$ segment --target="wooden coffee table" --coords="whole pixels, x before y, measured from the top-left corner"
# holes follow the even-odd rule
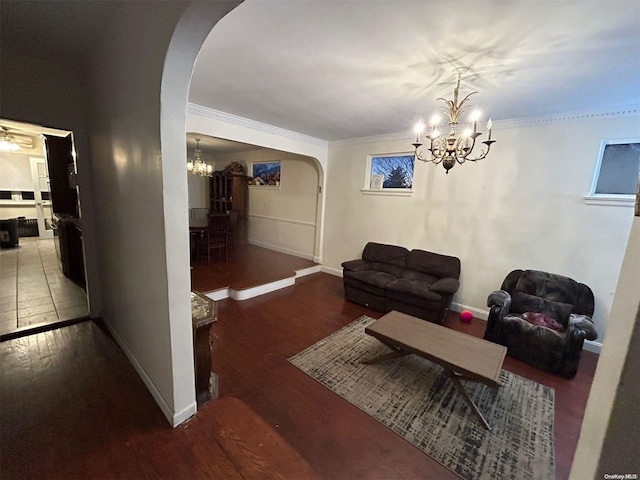
[[[494,388],[499,388],[499,377],[507,348],[442,326],[395,311],[391,311],[366,328],[365,332],[391,348],[394,351],[361,363],[371,364],[412,354],[417,355],[441,366],[472,410],[480,419],[487,429],[492,430],[486,420],[466,391],[460,380],[480,382]]]

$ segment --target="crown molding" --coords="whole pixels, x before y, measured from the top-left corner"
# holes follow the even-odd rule
[[[541,126],[569,121],[590,119],[623,117],[636,116],[640,115],[640,105],[631,105],[620,107],[589,111],[561,113],[542,116],[494,121],[493,124],[494,129],[500,129],[517,128]]]
[[[408,131],[331,141],[328,141],[296,132],[206,107],[188,102],[187,113],[193,114],[267,133],[327,148],[331,146],[342,146],[382,142],[405,141],[413,138],[414,132]],[[621,107],[588,111],[563,113],[533,117],[526,117],[515,119],[493,120],[493,130],[543,126],[570,121],[590,119],[640,116],[640,104]]]
[[[223,122],[287,138],[294,140],[319,146],[321,147],[328,148],[329,142],[321,139],[278,127],[228,113],[191,103],[187,104],[187,113],[209,118]]]
[[[640,116],[640,105],[631,105],[612,109],[604,109],[596,111],[564,113],[533,117],[525,117],[517,119],[497,120],[493,120],[493,131],[504,129],[533,127],[549,125],[569,121],[589,119]],[[416,134],[410,131],[400,132],[347,139],[328,142],[330,146],[343,146],[383,142],[403,141],[414,139]],[[460,128],[464,128],[464,124],[460,124]]]

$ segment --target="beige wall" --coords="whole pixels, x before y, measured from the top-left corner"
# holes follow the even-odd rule
[[[442,166],[420,163],[416,164],[412,197],[397,197],[362,195],[367,154],[407,151],[410,146],[410,138],[400,135],[331,143],[329,151],[324,257],[324,264],[338,273],[342,261],[359,257],[366,242],[373,241],[429,250],[459,257],[462,263],[461,286],[453,301],[478,313],[486,312],[486,298],[492,289],[498,288],[508,272],[517,268],[540,269],[568,276],[590,285],[596,298],[595,322],[602,342],[631,225],[632,208],[586,205],[583,198],[589,191],[601,139],[632,137],[640,135],[638,117],[567,119],[540,126],[501,128],[494,129],[494,138],[498,140],[489,156],[481,162],[456,165],[447,176]]]
[[[236,154],[220,155],[215,157],[215,169],[221,170],[232,161],[238,161],[244,165],[247,173],[251,175],[251,164],[255,162],[281,161],[281,184],[279,188],[249,186],[248,222],[248,239],[250,243],[286,253],[310,259],[314,258],[319,196],[318,190],[319,180],[319,169],[316,161],[310,157],[268,149],[260,149]]]

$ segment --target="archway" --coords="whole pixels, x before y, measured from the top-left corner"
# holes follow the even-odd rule
[[[186,111],[191,74],[200,48],[213,27],[221,18],[238,5],[241,1],[223,2],[195,2],[189,6],[176,26],[166,54],[162,77],[161,92],[160,138],[161,142],[165,234],[166,262],[169,300],[169,319],[174,409],[172,422],[175,426],[193,415],[196,411],[192,337],[189,290],[188,225],[188,201],[185,141]]]

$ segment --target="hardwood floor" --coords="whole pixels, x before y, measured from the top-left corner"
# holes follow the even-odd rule
[[[62,272],[54,246],[54,239],[41,239],[37,237],[20,238],[19,247],[0,250],[0,341],[71,323],[78,320],[87,318],[89,313],[87,297],[83,289],[65,276]]]
[[[398,436],[291,365],[286,359],[364,314],[378,318],[381,314],[345,301],[340,278],[320,273],[298,279],[295,286],[240,302],[228,298],[219,302],[219,321],[213,325],[213,370],[219,375],[220,397],[203,405],[196,416],[175,429],[170,428],[153,399],[117,345],[92,321],[0,343],[1,380],[0,477],[4,479],[47,478],[182,478],[251,479],[255,478],[394,479],[453,479],[458,477]],[[551,376],[507,356],[505,369],[556,388],[556,478],[567,479],[598,356],[584,351],[577,377],[572,380]],[[476,319],[470,324],[462,324],[453,312],[446,320],[448,326],[481,337],[485,322]]]
[[[206,257],[192,260],[192,289],[205,293],[229,287],[235,290],[242,290],[280,280],[294,276],[296,271],[319,265],[306,259],[248,244],[246,245],[237,245],[229,250],[228,261],[224,261],[217,257],[213,257],[211,263],[206,264]]]

